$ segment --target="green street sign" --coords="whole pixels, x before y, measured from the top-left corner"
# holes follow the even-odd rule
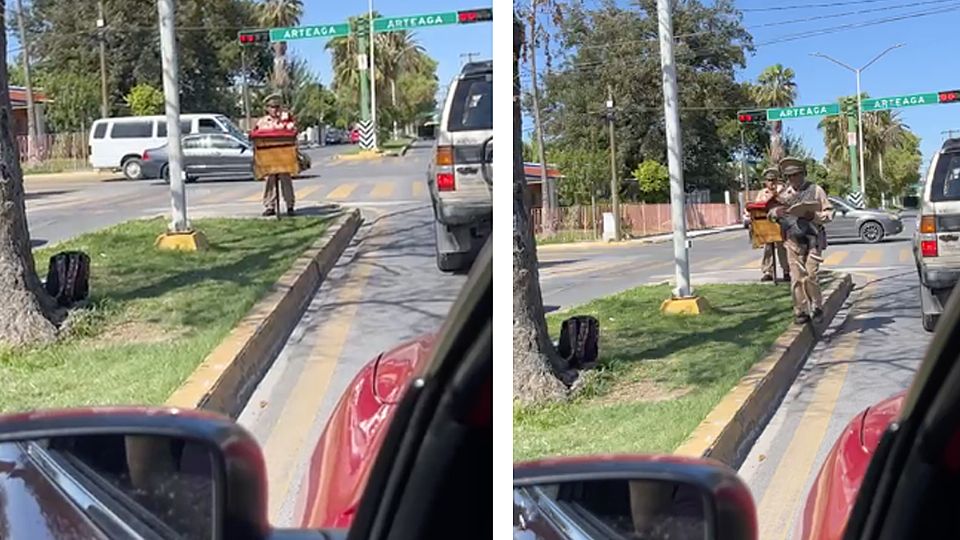
[[[938,93],[921,93],[907,95],[879,98],[872,98],[861,100],[861,107],[863,111],[878,111],[904,107],[935,104],[939,104]]]
[[[374,32],[386,32],[406,30],[418,28],[458,24],[458,12],[443,12],[441,13],[373,19],[373,28]]]
[[[767,117],[768,121],[772,121],[792,119],[806,117],[813,117],[837,115],[840,113],[840,107],[838,103],[829,103],[831,104],[806,105],[782,108],[773,108],[767,109]]]
[[[317,25],[298,27],[274,28],[270,29],[270,41],[275,42],[317,38],[330,38],[350,35],[350,24],[342,23],[336,24]]]

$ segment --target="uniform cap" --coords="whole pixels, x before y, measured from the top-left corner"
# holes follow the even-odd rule
[[[769,167],[764,169],[762,173],[762,178],[765,180],[780,180],[780,170],[776,167]]]
[[[265,98],[263,102],[265,106],[274,105],[281,105],[283,101],[282,96],[278,93],[272,93]]]
[[[798,173],[806,174],[806,165],[804,161],[794,157],[784,157],[779,164],[779,168],[783,176],[787,176]]]

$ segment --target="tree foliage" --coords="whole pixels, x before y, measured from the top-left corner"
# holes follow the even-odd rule
[[[779,108],[792,106],[795,101],[797,92],[794,80],[795,74],[793,70],[778,63],[764,69],[758,77],[757,84],[751,86],[751,95],[758,106],[766,108]],[[771,138],[769,154],[772,162],[777,162],[787,155],[782,139],[783,126],[781,121],[770,121]]]
[[[133,87],[125,99],[127,106],[132,114],[136,116],[144,116],[161,114],[165,109],[165,101],[163,93],[161,91],[147,83],[141,83]]]
[[[578,147],[553,149],[549,153],[548,163],[558,168],[563,177],[557,182],[558,194],[561,205],[574,205],[590,203],[594,196],[609,194],[609,165],[608,154],[601,150]],[[531,153],[531,161],[536,161],[535,153]]]
[[[590,146],[604,127],[603,111],[609,85],[615,101],[618,177],[627,177],[645,160],[666,161],[666,150],[655,0],[642,0],[639,10],[606,3],[595,9],[573,4],[557,26],[559,49],[565,51],[546,76],[542,101],[544,129],[549,145],[564,148]],[[720,0],[708,6],[697,0],[679,0],[674,9],[674,28],[677,44],[675,50],[683,131],[685,181],[690,187],[724,189],[737,181],[732,165],[739,158],[740,136],[734,112],[737,108],[753,105],[748,86],[735,81],[735,71],[745,65],[745,54],[752,49],[752,39],[741,24],[740,15],[730,0]],[[747,149],[752,159],[755,155],[757,139],[763,139],[762,134],[753,133]]]
[[[644,198],[644,202],[649,202],[658,203],[667,202],[669,193],[669,172],[667,167],[660,163],[654,160],[645,160],[633,172],[633,176],[637,181],[640,192]]]

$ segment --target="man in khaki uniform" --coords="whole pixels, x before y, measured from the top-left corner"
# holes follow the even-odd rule
[[[823,225],[833,219],[833,207],[823,188],[807,180],[805,163],[798,158],[787,157],[780,161],[780,172],[788,184],[778,197],[787,206],[775,208],[772,213],[778,220],[787,214],[787,207],[799,204],[810,204],[812,209],[798,220],[798,230],[809,223],[812,235],[792,234],[789,230],[785,231],[785,246],[791,271],[795,320],[799,325],[808,322],[812,313],[813,319],[819,321],[822,316],[822,294],[817,275],[822,258],[822,253],[826,246],[826,236]]]
[[[278,183],[289,216],[295,215],[294,207],[295,199],[291,176],[287,173],[277,175],[270,175],[265,178],[265,189],[263,197],[263,204],[265,208],[262,216],[272,216],[276,214]],[[282,107],[282,97],[278,94],[271,94],[264,101],[267,114],[256,121],[255,130],[291,130],[296,128],[292,115]]]
[[[785,280],[789,281],[790,277],[790,272],[785,248],[781,242],[764,244],[762,262],[762,276],[761,281],[772,281],[774,278],[774,253],[775,253],[781,267]],[[779,169],[775,167],[771,167],[763,170],[763,178],[765,182],[765,186],[758,194],[755,202],[764,203],[778,196],[782,188]]]

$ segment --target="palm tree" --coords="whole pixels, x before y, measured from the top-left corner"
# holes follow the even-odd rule
[[[260,5],[259,18],[260,24],[265,27],[289,27],[299,25],[304,9],[302,0],[266,0]],[[272,44],[274,52],[274,67],[272,79],[274,89],[281,92],[285,90],[289,79],[286,58],[287,46],[286,42],[276,42]]]
[[[417,43],[413,34],[405,31],[377,34],[375,43],[377,64],[377,85],[379,89],[388,82],[391,99],[391,112],[394,118],[393,127],[393,136],[397,137],[397,122],[399,113],[396,89],[397,80],[405,74],[421,72],[426,67],[424,47]]]
[[[357,60],[357,56],[359,52],[359,42],[355,33],[351,32],[350,35],[333,38],[327,41],[325,48],[331,52],[332,59],[333,77],[332,87],[338,95],[344,98],[344,103],[352,104],[355,108],[359,109],[359,79],[360,75]],[[350,17],[348,21],[350,27],[354,28],[358,17]],[[367,17],[366,14],[359,17]]]
[[[789,107],[794,104],[796,97],[796,85],[794,81],[795,73],[791,68],[786,68],[780,64],[775,64],[764,69],[758,77],[757,84],[751,87],[753,98],[758,105],[769,108]],[[770,161],[776,163],[784,157],[784,152],[782,138],[782,121],[772,121],[771,128]]]

